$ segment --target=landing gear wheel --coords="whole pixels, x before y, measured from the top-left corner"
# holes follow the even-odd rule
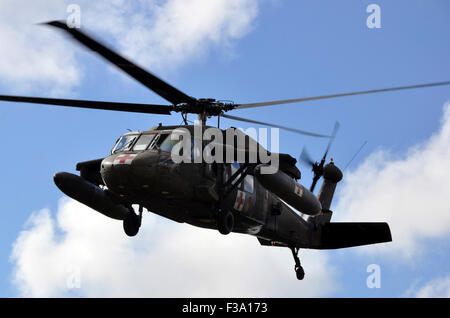
[[[305,274],[304,270],[302,266],[299,267],[295,266],[295,270],[296,274],[298,280],[303,280],[305,275]]]
[[[123,227],[125,232],[127,236],[134,237],[139,231],[139,230],[141,223],[141,217],[140,215],[136,215],[133,209],[130,209],[128,213],[125,216],[123,220]]]
[[[227,210],[219,210],[217,217],[217,223],[218,229],[221,234],[226,235],[233,231],[234,225],[234,216],[231,211]]]

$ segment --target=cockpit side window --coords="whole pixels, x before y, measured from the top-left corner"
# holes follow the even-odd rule
[[[112,153],[116,153],[118,152],[130,150],[133,144],[137,137],[137,135],[123,135],[116,144],[112,151]]]
[[[160,145],[159,147],[161,151],[170,152],[172,151],[172,149],[180,140],[179,138],[175,138],[175,140],[172,140],[171,135],[167,134],[162,134],[160,140]]]
[[[137,151],[141,151],[146,150],[151,141],[154,139],[155,134],[144,134],[142,135],[141,135],[135,144],[133,148],[133,150]]]

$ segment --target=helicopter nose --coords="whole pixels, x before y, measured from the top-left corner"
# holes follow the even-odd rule
[[[127,157],[119,155],[114,155],[107,157],[102,161],[101,166],[100,172],[103,180],[108,188],[120,194],[124,194],[125,189],[129,188],[131,173],[131,164],[135,155]]]
[[[157,166],[159,156],[157,152],[148,151],[140,153],[117,154],[106,157],[101,164],[101,175],[107,187],[116,192],[122,194],[126,194],[131,191],[135,191],[143,185],[152,186],[157,182],[157,178],[154,177],[152,168]]]
[[[109,173],[112,169],[113,161],[110,157],[106,157],[101,163],[100,168],[101,166],[100,170],[103,177],[104,172],[105,173]]]
[[[104,171],[105,173],[114,172],[120,173],[129,172],[133,164],[134,159],[137,157],[137,154],[121,154],[117,155],[113,155],[105,158],[101,163],[101,171]]]

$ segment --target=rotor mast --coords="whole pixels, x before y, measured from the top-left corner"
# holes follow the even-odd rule
[[[201,112],[203,113],[199,113],[198,116],[198,121],[201,122],[201,125],[204,126],[206,125],[207,115],[205,112]]]

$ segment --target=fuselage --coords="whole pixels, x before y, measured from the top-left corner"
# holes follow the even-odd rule
[[[172,160],[171,152],[173,144],[170,140],[170,135],[174,127],[167,129],[163,127],[140,133],[132,133],[122,136],[118,141],[111,154],[102,161],[100,173],[104,183],[108,189],[133,204],[138,204],[155,213],[175,221],[187,223],[196,226],[213,229],[217,229],[216,218],[213,212],[218,199],[217,185],[220,180],[227,180],[241,167],[238,162],[224,163],[220,170],[217,163],[182,163],[177,163]],[[228,209],[232,210],[237,220],[233,232],[252,234],[272,241],[287,242],[299,242],[304,241],[306,246],[309,242],[307,236],[309,224],[275,195],[262,186],[258,179],[249,174],[226,196],[223,203]]]
[[[134,236],[139,231],[142,208],[177,222],[186,223],[203,228],[216,229],[223,234],[233,232],[254,235],[262,245],[287,246],[295,253],[297,248],[332,249],[388,242],[392,240],[388,223],[338,223],[330,222],[332,214],[330,207],[337,183],[343,178],[342,171],[331,162],[323,167],[323,182],[317,197],[296,181],[301,176],[295,165],[295,159],[287,155],[280,154],[279,169],[272,174],[263,175],[264,164],[235,161],[227,162],[207,161],[201,162],[179,161],[172,151],[177,144],[172,137],[175,127],[158,127],[149,131],[126,134],[118,140],[110,155],[104,158],[77,163],[80,176],[65,172],[55,173],[54,180],[59,189],[72,198],[111,218],[122,221],[127,235]],[[301,213],[310,214],[307,219],[295,211],[291,206]],[[135,204],[139,205],[139,215],[132,209]],[[184,150],[182,154],[188,157],[194,152]],[[200,150],[207,149],[210,145],[201,144]],[[246,148],[236,152],[250,153]],[[190,129],[194,126],[182,126]]]

